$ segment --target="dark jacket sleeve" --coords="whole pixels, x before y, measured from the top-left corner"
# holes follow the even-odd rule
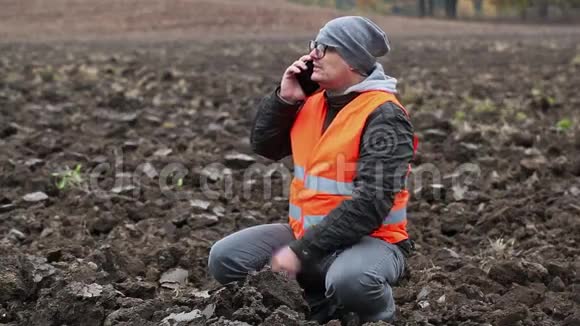
[[[291,154],[291,150],[290,131],[302,102],[294,104],[287,103],[279,97],[279,86],[276,90],[262,99],[258,106],[258,110],[253,125],[250,138],[252,149],[255,153],[273,160],[279,160]]]
[[[357,164],[352,198],[344,201],[327,215],[319,224],[308,230],[300,240],[293,241],[290,246],[300,259],[304,265],[317,261],[324,256],[341,248],[358,242],[363,236],[371,234],[374,230],[381,226],[383,220],[388,214],[392,206],[394,195],[402,188],[408,165],[413,157],[413,127],[402,109],[389,101],[377,108],[368,118],[361,141],[359,160]]]

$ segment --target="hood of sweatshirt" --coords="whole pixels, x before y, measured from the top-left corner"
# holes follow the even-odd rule
[[[359,83],[352,86],[345,90],[344,94],[355,92],[359,93],[365,91],[376,90],[385,91],[391,93],[397,93],[397,79],[389,76],[385,74],[383,67],[380,63],[377,62],[371,74]]]

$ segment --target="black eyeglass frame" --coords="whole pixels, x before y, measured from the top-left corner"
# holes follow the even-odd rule
[[[315,54],[317,59],[322,59],[325,55],[327,50],[332,47],[318,42],[314,41],[316,40],[311,40],[309,43],[309,53],[313,51],[314,50],[316,50]]]

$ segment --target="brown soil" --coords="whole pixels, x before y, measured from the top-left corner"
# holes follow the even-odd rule
[[[285,66],[301,54],[305,39],[296,40],[296,34],[258,40],[235,41],[236,29],[216,31],[219,38],[234,37],[227,42],[107,42],[108,30],[87,18],[85,27],[72,28],[68,37],[62,29],[52,35],[59,40],[74,40],[92,33],[96,42],[50,43],[6,42],[0,46],[0,323],[12,325],[303,325],[306,308],[296,284],[268,271],[250,276],[246,282],[220,287],[207,275],[206,262],[211,243],[242,227],[285,220],[287,215],[286,188],[289,180],[274,172],[270,197],[264,197],[264,174],[283,167],[251,154],[248,136],[258,99],[274,89]],[[468,29],[475,25],[433,21],[432,38],[427,29],[417,32],[394,32],[395,50],[383,62],[389,74],[399,79],[400,97],[409,110],[421,141],[411,185],[414,195],[409,212],[410,231],[417,244],[417,252],[409,259],[410,273],[395,289],[400,325],[578,325],[580,321],[580,203],[580,146],[577,86],[580,82],[580,49],[565,26],[526,30],[522,27],[486,25],[494,34]],[[48,28],[50,19],[40,20],[40,12],[18,19],[3,12],[0,34],[19,41],[30,41],[29,35]],[[62,190],[56,186],[68,168],[72,169],[81,163],[78,184],[71,176]],[[466,26],[467,34],[487,34],[477,38],[442,33],[445,26]],[[408,22],[408,26],[420,26],[418,21],[386,17],[382,23]],[[7,2],[8,12],[24,12],[18,1]],[[79,18],[84,7],[63,1]],[[177,166],[188,174],[163,178]],[[322,21],[334,13],[323,10],[315,12]],[[480,175],[455,174],[475,167]],[[248,175],[246,167],[259,165],[262,170]],[[229,157],[233,153],[248,153],[252,159]],[[274,2],[284,8],[305,11],[301,7]],[[129,15],[119,8],[119,18],[105,18],[122,21]],[[442,178],[429,177],[435,167]],[[139,38],[153,37],[139,30]]]
[[[159,40],[194,40],[198,41],[265,38],[290,38],[312,37],[325,22],[334,17],[356,13],[298,5],[282,0],[168,0],[164,1],[148,0],[100,0],[96,1],[72,0],[4,0],[0,14],[0,41],[29,41],[70,40],[83,41],[106,40],[140,40],[144,41]],[[416,19],[400,17],[384,17],[369,15],[389,33],[400,37],[469,36],[498,36],[579,35],[580,31],[577,26],[541,26],[513,25],[502,23],[468,23],[429,19]]]

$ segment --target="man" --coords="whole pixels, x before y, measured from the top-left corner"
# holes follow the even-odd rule
[[[252,131],[251,140],[254,152],[276,161],[292,154],[295,164],[289,202],[289,223],[261,225],[244,229],[226,237],[213,245],[209,258],[209,271],[221,284],[243,279],[249,271],[260,270],[270,261],[273,270],[294,276],[303,289],[311,310],[310,318],[323,323],[344,313],[356,313],[362,321],[392,320],[395,308],[391,287],[403,276],[405,260],[412,248],[406,229],[406,206],[408,199],[405,181],[416,146],[413,129],[405,110],[395,98],[396,79],[386,76],[376,58],[386,55],[390,49],[388,38],[376,24],[364,17],[348,16],[329,21],[310,44],[310,53],[302,57],[287,68],[276,91],[262,100]],[[320,90],[310,96],[305,95],[295,76],[305,69],[307,60],[313,60],[314,69],[311,79],[320,85]]]

